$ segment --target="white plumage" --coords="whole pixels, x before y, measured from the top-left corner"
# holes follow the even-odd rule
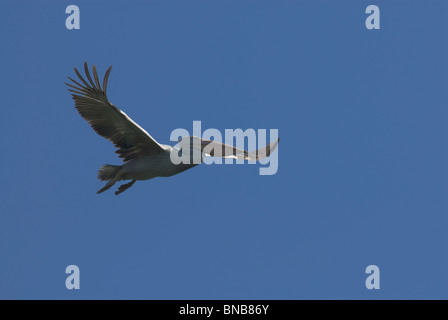
[[[134,184],[136,180],[146,180],[156,177],[168,177],[194,167],[197,163],[186,163],[174,164],[170,157],[171,152],[178,152],[182,150],[194,150],[196,145],[198,150],[202,153],[201,158],[206,155],[249,160],[257,160],[267,157],[277,147],[279,140],[261,149],[249,153],[245,150],[240,149],[214,141],[206,140],[195,137],[183,137],[178,145],[181,149],[167,145],[160,144],[148,133],[122,111],[109,102],[106,93],[108,80],[112,66],[107,70],[101,87],[95,65],[92,67],[94,79],[90,75],[87,63],[84,64],[87,82],[81,75],[75,67],[74,69],[80,82],[68,77],[74,84],[67,84],[74,100],[76,108],[80,114],[98,134],[112,141],[118,150],[116,151],[123,160],[124,165],[105,165],[98,171],[98,178],[103,181],[108,181],[104,187],[96,193],[100,193],[107,190],[120,180],[131,180],[131,182],[121,185],[115,193],[117,195],[126,190]]]

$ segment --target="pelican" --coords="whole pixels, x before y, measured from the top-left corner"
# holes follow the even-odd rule
[[[101,167],[98,173],[98,180],[107,181],[106,185],[96,192],[99,194],[109,189],[117,182],[123,180],[132,180],[120,186],[114,194],[118,195],[128,189],[138,180],[146,180],[158,177],[169,177],[196,166],[203,161],[203,156],[218,156],[224,158],[230,158],[256,161],[268,157],[278,144],[279,139],[264,148],[251,152],[214,141],[207,140],[192,136],[182,138],[175,147],[158,143],[152,136],[108,100],[106,92],[108,81],[112,66],[107,69],[101,86],[96,68],[92,66],[93,80],[90,74],[86,61],[84,67],[88,83],[76,68],[73,68],[80,81],[67,77],[73,83],[65,83],[69,88],[79,114],[89,123],[96,133],[113,142],[117,149],[116,153],[123,159],[123,165],[113,165],[107,164]],[[195,150],[202,153],[199,163],[194,162],[174,164],[170,156],[171,152],[182,152],[188,149]]]

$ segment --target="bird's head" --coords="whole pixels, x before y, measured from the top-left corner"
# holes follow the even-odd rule
[[[203,139],[195,136],[185,136],[187,137],[182,137],[177,143],[178,147],[181,148],[202,152],[205,146],[206,146],[212,141]]]

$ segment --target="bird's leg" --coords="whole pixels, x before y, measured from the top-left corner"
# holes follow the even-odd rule
[[[113,186],[115,184],[116,180],[115,179],[111,179],[113,180],[108,181],[106,185],[104,187],[97,191],[97,194],[99,194],[107,190]]]
[[[121,170],[120,170],[113,179],[110,179],[105,186],[101,189],[97,191],[97,194],[101,193],[107,190],[113,186],[117,181],[121,180],[122,172]]]
[[[115,193],[115,195],[117,195],[123,192],[132,186],[136,181],[137,180],[132,180],[132,181],[126,184],[121,185]]]

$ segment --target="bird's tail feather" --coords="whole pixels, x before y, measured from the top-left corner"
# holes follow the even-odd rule
[[[117,181],[121,180],[121,166],[111,165],[105,164],[107,165],[102,166],[99,171],[98,174],[98,178],[102,181],[108,181],[106,185],[104,187],[97,191],[97,195],[107,190],[113,186]]]
[[[102,181],[110,180],[116,178],[121,168],[121,166],[113,165],[105,164],[107,165],[102,166],[98,172],[98,179]]]

